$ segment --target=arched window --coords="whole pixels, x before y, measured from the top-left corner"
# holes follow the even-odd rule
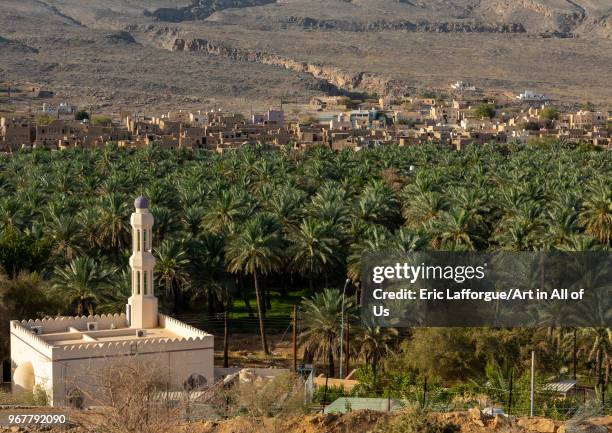
[[[144,295],[148,294],[148,273],[146,270],[143,274],[143,288],[142,292]]]
[[[137,289],[136,294],[140,294],[141,292],[140,272],[141,271],[138,271],[136,272],[137,278]]]
[[[136,251],[140,251],[140,230],[137,230],[137,244]]]
[[[148,251],[147,240],[147,234],[148,230],[143,230],[143,251]]]

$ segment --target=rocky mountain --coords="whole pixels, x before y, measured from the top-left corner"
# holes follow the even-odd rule
[[[201,107],[212,101],[224,101],[224,105],[277,104],[282,97],[305,101],[320,92],[399,96],[433,88],[441,88],[456,80],[468,80],[477,86],[511,92],[531,89],[565,101],[592,101],[607,106],[612,100],[612,3],[608,0],[109,0],[1,0],[0,5],[0,80],[25,80],[44,84],[75,103],[100,107],[119,105],[143,109],[152,105]]]

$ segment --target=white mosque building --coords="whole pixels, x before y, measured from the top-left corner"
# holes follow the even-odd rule
[[[121,314],[74,317],[61,317],[38,320],[13,320],[10,324],[10,339],[14,390],[32,390],[37,387],[45,389],[53,406],[73,404],[76,400],[86,406],[96,403],[87,399],[88,393],[83,391],[88,373],[116,361],[118,357],[133,356],[140,361],[147,362],[164,373],[164,379],[173,390],[183,389],[186,383],[197,383],[204,386],[214,384],[214,336],[158,312],[158,301],[154,293],[154,273],[155,259],[152,253],[152,227],[155,220],[149,210],[149,201],[144,197],[139,197],[134,201],[135,211],[131,216],[132,235],[133,239],[132,254],[129,261],[132,272],[132,292],[126,307],[126,312]]]

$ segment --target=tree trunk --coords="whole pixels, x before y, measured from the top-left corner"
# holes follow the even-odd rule
[[[174,313],[178,313],[179,311],[180,298],[179,289],[176,287],[174,287],[173,290],[173,305]]]
[[[328,352],[328,377],[334,377],[335,366],[334,365],[334,357],[332,348],[333,338],[330,338]]]
[[[266,311],[272,310],[270,309],[272,308],[271,301],[271,292],[268,286],[270,285],[268,284],[266,284]]]
[[[262,302],[258,279],[256,271],[253,274],[257,301],[258,315],[259,324],[261,341],[263,350],[266,355],[269,355],[269,351],[265,331],[263,318]]]
[[[573,360],[573,379],[576,380],[577,378],[577,328],[573,328],[573,346],[572,350]]]
[[[248,295],[244,286],[244,282],[242,278],[240,276],[238,279],[239,286],[239,290],[241,294],[247,310],[249,318],[253,318],[254,316],[252,307],[248,298]]]
[[[229,347],[229,339],[228,324],[227,311],[225,311],[224,314],[224,346],[223,365],[224,369],[229,367],[229,359],[228,355]]]
[[[214,300],[212,292],[213,291],[209,291],[207,296],[208,312],[211,317],[214,313]]]

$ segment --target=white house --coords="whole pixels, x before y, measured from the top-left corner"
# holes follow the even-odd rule
[[[451,89],[459,91],[477,91],[476,87],[467,82],[462,81],[458,81],[450,85]]]
[[[550,99],[545,95],[536,93],[532,91],[526,90],[525,92],[518,95],[517,99],[524,101],[546,101]]]
[[[91,372],[108,365],[119,357],[132,356],[164,372],[164,379],[172,389],[183,389],[185,384],[197,382],[199,386],[213,385],[214,379],[214,336],[158,312],[158,301],[154,294],[154,273],[155,259],[152,254],[152,227],[154,222],[147,198],[139,197],[134,201],[135,211],[131,216],[133,251],[129,261],[132,272],[132,292],[126,307],[126,313],[110,315],[74,317],[61,317],[38,320],[10,321],[11,356],[13,371],[14,390],[33,390],[36,386],[45,389],[53,406],[81,403],[86,406],[100,402],[88,401],[87,395],[91,395],[91,384],[86,380]]]

